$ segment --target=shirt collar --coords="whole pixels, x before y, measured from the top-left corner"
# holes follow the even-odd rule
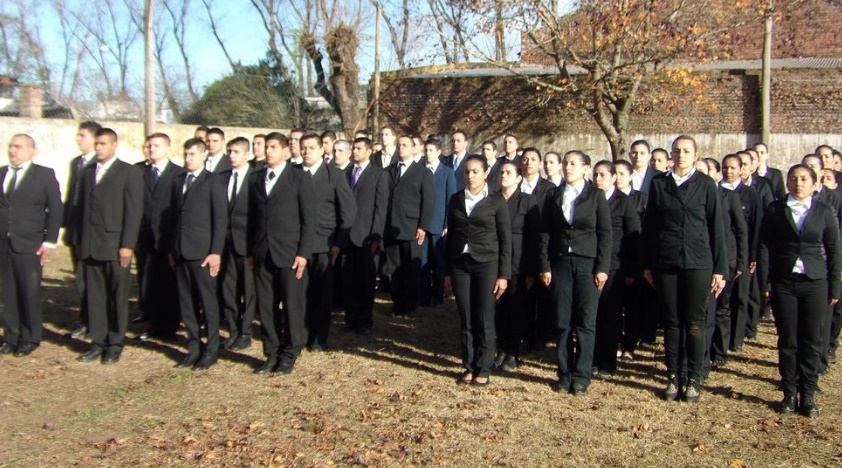
[[[153,163],[153,166],[157,169],[159,173],[163,173],[169,163],[169,159],[164,159],[164,160],[158,163]]]
[[[267,176],[269,172],[273,172],[275,174],[276,178],[281,175],[282,172],[285,168],[287,164],[287,161],[280,163],[276,168],[272,168],[267,165],[266,167],[267,171]]]
[[[476,201],[481,200],[486,197],[487,197],[489,192],[488,188],[488,184],[485,183],[481,191],[477,195],[473,195],[467,187],[464,190],[466,199],[472,201]]]
[[[427,161],[426,166],[434,172],[435,172],[438,167],[440,163],[441,162],[437,159],[434,159],[432,164],[428,162]]]
[[[249,169],[249,168],[248,164],[245,165],[239,168],[232,168],[232,174],[234,173],[239,174],[240,178],[242,179],[246,174]]]
[[[747,187],[751,187],[752,185],[753,179],[752,174],[749,174],[749,175],[745,184]]]
[[[17,166],[12,166],[11,164],[9,165],[10,171],[12,167],[15,167],[19,168],[18,175],[20,175],[28,169],[28,167],[32,165],[32,160],[27,160],[29,161],[24,162]]]
[[[682,177],[674,173],[676,172],[670,171],[669,173],[674,180],[677,186],[681,185],[688,180],[696,173],[696,169],[692,168],[686,175]]]
[[[569,183],[565,183],[565,191],[571,191],[575,192],[577,196],[583,192],[584,188],[586,182],[583,180],[581,180],[574,184]]]
[[[361,172],[365,170],[368,166],[370,164],[370,160],[368,160],[363,163],[359,164],[356,164],[356,167],[359,167],[361,170]]]
[[[80,155],[85,161],[86,165],[92,163],[90,162],[95,161],[95,151],[91,151],[91,152]]]
[[[314,175],[315,173],[320,167],[323,164],[321,160],[317,160],[313,165],[308,168],[309,167],[304,167],[305,171],[307,171],[311,174]]]
[[[621,192],[627,195],[631,195],[632,191],[632,189],[631,185],[624,189],[619,189]]]
[[[796,199],[791,195],[787,195],[787,206],[791,208],[801,206],[806,207],[807,211],[811,208],[813,200],[810,196],[804,201],[800,201]]]
[[[615,191],[615,187],[611,186],[608,191],[605,192],[605,196],[606,200],[609,200],[613,195]]]
[[[118,159],[116,155],[104,163],[97,162],[97,164],[101,169],[102,170],[107,171],[116,161]]]
[[[204,167],[201,167],[195,171],[191,172],[188,172],[189,175],[193,175],[194,177],[194,179],[199,177],[202,172],[203,170],[204,172]]]
[[[723,179],[720,183],[722,187],[732,191],[736,190],[740,185],[742,183],[740,179],[738,177],[738,180],[733,183],[729,183],[727,182]]]

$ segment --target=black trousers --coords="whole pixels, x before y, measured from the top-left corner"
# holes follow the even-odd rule
[[[661,297],[658,291],[651,286],[651,285],[641,277],[636,280],[637,287],[639,310],[638,314],[639,332],[640,340],[650,343],[654,343],[657,338],[657,331],[663,315],[663,306]]]
[[[641,285],[647,282],[640,277],[634,277],[633,283],[625,287],[621,301],[622,315],[622,325],[620,342],[623,351],[634,352],[641,338],[641,329],[643,325],[642,320],[643,320],[641,302]],[[625,283],[625,278],[620,279]]]
[[[101,347],[105,347],[118,351],[122,348],[128,323],[128,300],[131,278],[130,269],[121,267],[119,260],[109,261],[98,261],[89,258],[85,260],[85,279],[89,318],[89,333],[92,345]]]
[[[526,285],[526,275],[516,275],[509,282],[506,290],[496,306],[496,328],[499,350],[508,355],[519,357],[521,347],[528,318],[525,313],[529,298],[529,290]],[[533,289],[538,286],[533,285]]]
[[[0,251],[0,284],[4,305],[2,317],[5,324],[5,340],[9,345],[16,346],[25,343],[41,344],[42,330],[43,317],[41,299],[41,290],[42,268],[40,264],[40,257],[34,253],[17,253],[13,251],[6,245]]]
[[[729,277],[723,290],[715,301],[715,315],[713,328],[708,346],[709,353],[711,361],[719,359],[727,359],[727,353],[731,343],[732,317],[731,309],[732,299],[732,294],[736,287],[735,283],[740,278],[734,279],[736,272],[735,268],[731,268]]]
[[[254,274],[247,262],[247,258],[237,255],[229,245],[224,255],[222,266],[222,290],[224,314],[231,337],[242,336],[252,337],[253,333],[253,323],[256,307]]]
[[[269,357],[282,355],[291,359],[296,359],[306,343],[307,335],[305,324],[306,302],[306,294],[308,282],[308,273],[306,269],[300,279],[295,277],[295,271],[289,266],[282,267],[275,264],[268,253],[266,258],[260,261],[255,257],[255,276],[257,305],[263,330],[263,346],[264,354]]]
[[[147,308],[153,309],[146,306],[146,299],[150,298],[150,294],[147,290],[149,275],[147,271],[149,264],[149,256],[155,253],[139,246],[134,249],[134,255],[136,270],[136,278],[138,290],[138,308],[141,312],[144,319],[151,319],[151,315],[147,312]],[[155,314],[159,311],[154,311],[153,314]]]
[[[795,396],[796,390],[812,396],[816,389],[820,365],[822,347],[825,340],[822,327],[830,311],[828,304],[828,280],[809,280],[803,275],[795,275],[791,278],[779,281],[773,281],[771,285],[771,305],[773,310],[778,337],[779,370],[781,375],[781,386],[785,394]]]
[[[830,329],[830,335],[827,348],[828,352],[832,350],[835,352],[838,348],[840,331],[842,331],[842,306],[838,302],[833,308]]]
[[[753,278],[758,274],[749,274],[749,272],[745,272],[739,277],[735,281],[734,287],[731,292],[731,329],[729,349],[733,350],[743,347],[749,320],[749,292],[751,283],[755,281]]]
[[[418,304],[418,288],[420,273],[420,247],[415,240],[393,240],[386,243],[385,249],[387,260],[387,271],[390,276],[390,288],[395,314],[401,315],[414,312]]]
[[[595,339],[595,332],[599,292],[594,282],[594,259],[570,255],[566,255],[551,262],[553,301],[555,308],[559,333],[557,352],[558,362],[558,375],[561,386],[565,388],[573,384],[580,384],[586,387],[590,385]],[[572,347],[574,331],[576,335],[576,345],[574,354]]]
[[[489,375],[493,363],[496,346],[496,333],[494,317],[496,300],[493,292],[498,272],[497,261],[478,263],[467,254],[463,254],[452,266],[452,284],[460,319],[461,351],[463,367],[475,376],[484,377]]]
[[[309,285],[307,291],[306,325],[308,334],[307,344],[318,344],[326,347],[331,321],[331,309],[334,285],[334,274],[330,260],[330,253],[323,253],[314,253],[308,266],[309,270]]]
[[[374,303],[377,266],[374,254],[371,253],[369,244],[359,247],[349,243],[346,248],[346,261],[343,265],[343,281],[346,316],[346,324],[351,328],[371,327],[373,323],[372,312]]]
[[[670,377],[681,374],[681,364],[686,358],[687,366],[687,379],[702,382],[705,350],[707,344],[706,333],[710,296],[711,270],[668,270],[656,272],[656,286],[662,297],[664,306],[665,358],[667,373]]]
[[[624,270],[613,270],[609,272],[608,278],[599,297],[597,313],[594,355],[594,366],[602,370],[613,372],[617,367],[617,353],[623,329],[623,300],[626,289],[625,281],[626,277]]]
[[[200,266],[204,260],[194,260],[176,259],[176,269],[180,315],[188,335],[188,353],[195,354],[204,351],[217,355],[219,348],[219,332],[220,322],[219,305],[217,299],[217,292],[218,278],[210,276],[209,268]],[[200,329],[203,321],[206,327],[207,337],[206,345],[202,348]]]
[[[181,319],[179,308],[176,273],[169,264],[168,255],[162,252],[147,252],[146,254],[138,257],[146,260],[142,275],[139,273],[141,287],[140,291],[144,306],[143,312],[145,317],[149,320],[149,331],[155,334],[169,335],[177,332]]]
[[[444,285],[446,252],[445,245],[445,241],[440,234],[428,233],[421,248],[420,259],[421,269],[419,287],[419,292],[420,302],[424,305],[441,305],[444,301]]]
[[[86,292],[84,268],[84,262],[78,258],[78,253],[75,245],[68,246],[74,279],[74,282],[77,294],[80,300],[80,311],[79,320],[81,325],[89,326],[88,312],[88,308]]]
[[[761,315],[766,302],[761,292],[761,281],[757,269],[755,273],[751,275],[749,286],[748,303],[748,312],[746,317],[745,332],[745,337],[753,340],[756,336]]]

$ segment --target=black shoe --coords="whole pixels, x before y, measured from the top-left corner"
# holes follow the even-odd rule
[[[277,366],[274,370],[274,373],[286,375],[292,373],[296,360],[285,356],[281,357]]]
[[[588,387],[583,384],[579,383],[574,383],[572,387],[571,392],[573,395],[584,395],[588,393]]]
[[[701,383],[696,380],[690,380],[687,385],[684,396],[685,402],[695,403],[700,400],[701,392]]]
[[[221,347],[226,350],[231,349],[234,344],[235,344],[239,337],[238,335],[233,335],[233,334],[223,341],[222,342]]]
[[[795,396],[784,396],[783,400],[779,403],[778,412],[785,415],[789,415],[793,414],[796,410],[796,400]]]
[[[735,346],[729,349],[730,352],[734,353],[739,354],[743,352],[743,346],[741,345],[739,346]]]
[[[105,354],[103,360],[103,364],[109,365],[118,363],[120,359],[122,350],[108,350]]]
[[[803,416],[811,418],[816,418],[820,415],[820,410],[814,399],[813,395],[802,395],[800,401],[798,412]]]
[[[97,346],[93,346],[90,350],[86,352],[81,354],[77,357],[77,361],[84,362],[89,362],[93,361],[97,359],[105,353],[105,350],[101,347]]]
[[[554,389],[556,392],[566,394],[571,392],[572,391],[571,384],[570,382],[559,382],[555,385]]]
[[[80,339],[84,337],[88,332],[88,327],[83,325],[70,332],[69,336],[73,339]]]
[[[609,370],[606,370],[602,369],[597,372],[593,377],[598,378],[604,380],[609,380],[613,378],[614,376],[614,372]]]
[[[496,355],[492,365],[493,370],[494,369],[498,369],[501,367],[507,356],[504,352],[498,352],[498,354]]]
[[[309,351],[313,353],[318,353],[326,351],[326,347],[322,345],[317,342],[314,342],[308,347]]]
[[[251,336],[240,335],[233,344],[228,348],[231,350],[242,350],[247,349],[251,347],[252,341]]]
[[[471,386],[480,387],[484,387],[489,385],[490,383],[490,377],[486,376],[484,377],[474,377],[470,383]],[[484,379],[484,381],[480,381],[477,379]]]
[[[836,361],[836,349],[832,348],[828,350],[828,362],[832,364],[837,362]]]
[[[37,349],[39,345],[34,343],[28,342],[24,342],[18,346],[14,354],[15,357],[23,357],[28,355],[32,353],[36,349]]]
[[[664,392],[664,396],[665,400],[669,401],[673,401],[677,399],[679,394],[679,385],[677,376],[671,375],[669,378],[667,386]]]
[[[500,366],[499,366],[501,370],[509,372],[515,371],[518,366],[518,361],[516,357],[512,355],[507,355]]]
[[[725,367],[726,363],[727,363],[726,359],[722,358],[717,358],[712,361],[712,369],[717,370],[722,368]]]
[[[15,346],[11,345],[8,343],[3,343],[3,344],[0,348],[0,355],[14,354],[15,352]]]
[[[278,364],[278,358],[275,356],[271,356],[259,367],[252,372],[259,375],[267,374],[275,370]]]
[[[193,366],[197,362],[200,357],[198,353],[188,353],[183,360],[176,364],[175,368],[189,368]]]
[[[207,352],[202,355],[200,360],[193,365],[192,370],[208,370],[211,366],[215,364],[217,360],[217,353],[212,353]]]

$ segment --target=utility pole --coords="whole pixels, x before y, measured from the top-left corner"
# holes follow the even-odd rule
[[[765,22],[763,48],[762,67],[761,100],[761,142],[767,145],[770,143],[771,125],[771,58],[772,38],[773,18],[774,6],[770,6],[770,10],[766,14]]]
[[[374,100],[373,131],[376,135],[379,130],[380,126],[380,108],[379,104],[380,96],[380,62],[382,7],[379,1],[376,4],[376,20],[375,41],[374,64],[374,82],[373,86]]]
[[[145,126],[144,124],[145,137],[155,132],[155,98],[154,37],[154,25],[153,14],[154,0],[145,0],[145,26],[144,30],[145,38]]]

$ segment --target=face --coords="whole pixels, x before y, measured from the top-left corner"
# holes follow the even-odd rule
[[[553,154],[549,154],[544,156],[544,169],[547,176],[553,179],[557,178],[560,173],[561,167],[557,155]]]
[[[636,168],[641,169],[646,167],[650,162],[652,156],[646,146],[638,144],[631,148],[629,154],[629,158],[632,164]]]
[[[207,146],[208,143],[207,132],[203,130],[196,130],[194,133],[194,138],[198,138],[204,141]]]
[[[769,156],[768,149],[765,145],[759,144],[754,146],[754,150],[758,155],[760,163],[764,165],[768,163]]]
[[[742,165],[740,173],[740,177],[743,181],[747,181],[751,173],[750,171],[751,163],[751,155],[744,153],[739,154]]]
[[[501,184],[503,188],[511,188],[516,186],[522,181],[522,177],[518,175],[515,166],[512,164],[504,164],[501,169]]]
[[[207,136],[208,153],[216,155],[223,152],[225,146],[224,138],[220,135],[216,133],[212,133]]]
[[[205,152],[200,150],[198,146],[193,146],[184,150],[184,166],[187,171],[194,172],[201,168],[205,165],[206,156]]]
[[[481,189],[485,182],[487,174],[483,167],[482,163],[476,160],[470,160],[465,165],[465,172],[466,186],[471,192],[475,192]]]
[[[672,155],[673,167],[682,173],[685,173],[693,168],[697,157],[695,148],[691,141],[682,139],[683,140],[678,140],[673,144]]]
[[[570,184],[576,183],[584,179],[585,175],[588,170],[588,166],[584,165],[580,157],[573,155],[567,155],[562,162],[562,170],[565,181]]]
[[[667,154],[659,151],[651,155],[650,163],[653,168],[659,171],[664,172],[668,169],[668,162],[669,160]]]
[[[10,141],[8,148],[8,157],[10,165],[18,166],[26,162],[31,160],[34,155],[35,149],[34,147],[27,137],[17,136]]]
[[[616,176],[611,173],[607,164],[600,164],[593,170],[593,180],[596,187],[606,192],[612,188],[616,182]]]
[[[267,139],[266,144],[266,163],[271,168],[275,168],[290,158],[290,147],[283,147],[280,141],[272,139]]]
[[[151,159],[150,149],[151,145],[150,141],[147,140],[144,144],[142,150],[142,151],[145,161],[149,162]]]
[[[819,149],[819,150],[817,155],[821,158],[823,163],[824,167],[834,167],[832,150],[827,147],[823,147]]]
[[[79,129],[76,136],[76,143],[79,151],[85,154],[89,153],[94,151],[94,142],[95,138],[93,133],[86,129]]]
[[[265,158],[265,138],[255,138],[252,143],[252,151],[256,159],[261,159]]]
[[[323,153],[326,154],[333,154],[334,152],[334,146],[335,140],[329,137],[325,137],[321,139]]]
[[[833,160],[834,158],[834,169],[838,171],[842,170],[842,156],[835,154]]]
[[[430,164],[432,164],[437,160],[438,160],[441,154],[441,150],[434,145],[425,145],[424,148],[426,157],[426,161]]]
[[[413,151],[414,157],[416,157],[421,156],[424,150],[424,146],[422,140],[418,137],[414,137],[412,138],[413,146]]]
[[[228,147],[228,152],[232,166],[236,169],[243,167],[247,164],[248,152],[242,145],[237,144]]]
[[[539,157],[536,153],[532,151],[528,151],[522,155],[522,168],[523,172],[528,179],[532,180],[534,176],[538,174],[540,169],[541,162]]]
[[[451,138],[453,153],[458,154],[462,154],[466,152],[467,144],[467,139],[463,134],[459,133],[454,133]]]
[[[697,160],[694,165],[697,171],[705,175],[708,175],[708,166],[706,162],[701,160]]]
[[[342,166],[346,164],[350,160],[351,154],[351,150],[349,146],[343,144],[343,145],[334,146],[334,162],[336,166]]]
[[[485,158],[489,163],[493,162],[496,158],[496,151],[491,144],[484,144],[482,148],[482,153]]]
[[[353,161],[357,164],[361,164],[368,161],[372,152],[372,148],[367,148],[365,144],[361,142],[358,142],[353,145],[352,157]]]
[[[380,140],[383,145],[390,148],[395,146],[396,142],[396,136],[394,132],[389,128],[383,128],[380,133]]]
[[[824,169],[822,172],[822,176],[820,182],[827,188],[833,190],[837,189],[838,183],[836,177],[833,171],[829,169]]]
[[[155,163],[161,162],[169,157],[170,153],[170,146],[164,138],[151,138],[147,143],[149,146],[149,160]]]
[[[719,177],[719,174],[716,168],[712,162],[708,161],[706,161],[707,167],[707,173],[710,177],[716,181]]]
[[[733,183],[740,180],[741,175],[741,161],[739,158],[735,158],[731,157],[733,158],[728,158],[721,163],[723,180],[728,183]]]
[[[321,140],[316,138],[309,138],[299,142],[304,166],[310,167],[323,160],[324,154],[322,148]]]
[[[95,138],[95,149],[97,162],[106,162],[115,156],[118,143],[117,140],[108,135],[103,135]]]
[[[616,179],[616,186],[618,189],[625,190],[631,185],[631,174],[627,167],[623,165],[615,165]]]
[[[787,180],[787,190],[797,199],[804,200],[812,196],[814,185],[812,177],[809,171],[803,168],[794,169]]]
[[[759,166],[760,162],[759,159],[759,155],[756,151],[752,150],[749,150],[750,158],[751,156],[751,161],[750,172],[755,172]]]
[[[505,151],[508,155],[512,155],[516,154],[518,147],[518,142],[515,137],[510,135],[505,137],[504,142],[504,147]]]
[[[822,169],[820,166],[820,160],[816,157],[805,157],[802,162],[815,172],[817,179],[821,175]]]
[[[296,158],[300,156],[301,152],[300,147],[300,139],[303,133],[299,131],[291,132],[288,140],[289,144],[289,150],[292,156]]]
[[[398,158],[402,161],[407,161],[413,158],[414,154],[414,144],[411,138],[407,137],[400,137],[397,141]]]

